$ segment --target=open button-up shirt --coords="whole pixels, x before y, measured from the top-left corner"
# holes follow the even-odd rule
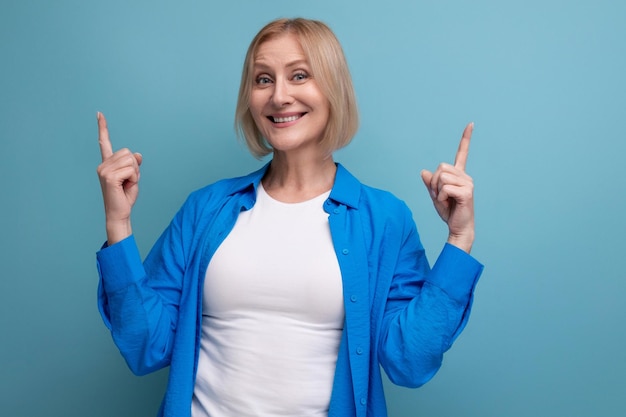
[[[334,186],[323,206],[329,217],[329,225],[342,276],[345,312],[345,322],[339,349],[329,410],[329,417],[383,417],[387,415],[380,369],[381,365],[393,383],[416,388],[428,381],[440,368],[443,356],[468,322],[475,285],[483,268],[475,259],[456,247],[446,244],[431,271],[410,211],[404,203],[389,193],[363,185],[338,163]],[[232,228],[240,212],[251,208],[255,204],[257,186],[267,170],[267,166],[244,177],[222,180],[192,193],[158,240],[143,263],[133,237],[103,248],[96,254],[100,277],[99,308],[104,321],[131,370],[140,375],[170,366],[168,386],[158,416],[190,416],[192,399],[200,346],[203,282],[209,261]]]

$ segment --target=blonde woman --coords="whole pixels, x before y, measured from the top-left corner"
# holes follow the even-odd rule
[[[242,177],[223,180],[192,193],[142,263],[132,233],[130,214],[137,195],[142,156],[127,149],[113,152],[104,116],[97,114],[102,161],[98,169],[105,205],[107,244],[97,254],[100,277],[99,303],[103,319],[132,371],[140,375],[170,366],[168,387],[159,412],[159,416],[291,416],[384,417],[386,410],[379,364],[394,383],[415,388],[427,382],[439,369],[443,357],[468,320],[474,288],[483,267],[469,254],[474,238],[473,185],[465,167],[473,124],[465,127],[454,164],[441,164],[434,173],[422,171],[422,178],[439,214],[449,227],[449,239],[431,270],[408,207],[390,193],[365,186],[333,159],[333,152],[349,143],[357,130],[358,120],[354,91],[342,48],[331,30],[322,22],[303,19],[280,19],[266,25],[253,40],[246,55],[236,113],[236,126],[254,156],[273,155],[264,168]]]

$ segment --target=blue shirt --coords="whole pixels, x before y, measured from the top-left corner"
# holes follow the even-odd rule
[[[383,417],[387,415],[380,369],[381,364],[392,382],[409,387],[418,387],[428,381],[440,368],[443,356],[466,325],[469,315],[475,286],[483,267],[475,259],[456,247],[446,244],[431,271],[410,211],[404,203],[389,193],[363,185],[338,163],[334,186],[323,207],[329,216],[330,229],[342,276],[345,313],[345,322],[339,349],[329,411],[329,417]],[[244,177],[222,180],[192,193],[142,263],[133,236],[97,252],[98,271],[100,275],[99,308],[104,321],[131,370],[140,375],[170,366],[168,386],[158,416],[190,416],[200,343],[202,306],[201,298],[205,274],[210,259],[234,225],[239,213],[252,207],[255,203],[257,187],[268,165]]]

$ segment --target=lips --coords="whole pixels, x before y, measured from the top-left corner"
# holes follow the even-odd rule
[[[306,114],[307,113],[299,113],[297,114],[269,116],[267,118],[274,123],[287,123],[292,122],[297,120]]]

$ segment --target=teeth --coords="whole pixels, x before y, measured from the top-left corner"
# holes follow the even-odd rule
[[[296,115],[292,116],[286,117],[273,117],[273,119],[275,123],[284,123],[293,121],[297,120],[300,116]]]

